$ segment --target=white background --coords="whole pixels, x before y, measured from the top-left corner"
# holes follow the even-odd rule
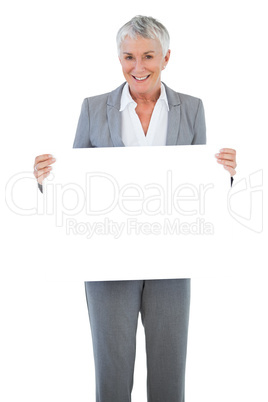
[[[26,281],[2,282],[0,286],[1,328],[1,387],[0,392],[1,400],[8,402],[20,400],[47,402],[52,401],[81,402],[94,401],[95,385],[90,329],[85,298],[84,284],[80,282],[60,281]],[[262,278],[206,278],[192,279],[192,294],[189,333],[187,368],[186,401],[223,402],[251,401],[266,402],[268,397],[267,384],[268,338],[267,321],[267,285]],[[143,327],[139,322],[133,396],[133,402],[146,402],[146,369]]]
[[[58,147],[71,149],[82,101],[85,97],[109,91],[120,85],[123,79],[116,53],[115,36],[119,27],[136,14],[152,15],[164,23],[171,34],[171,59],[162,77],[163,81],[173,89],[202,98],[206,114],[208,143],[215,146],[215,152],[222,147],[237,148],[238,170],[237,181],[261,169],[266,180],[267,95],[266,18],[265,1],[197,1],[171,2],[137,1],[133,3],[121,2],[55,1],[31,1],[2,3],[0,25],[2,42],[1,85],[1,135],[2,139],[1,178],[2,189],[11,176],[22,171],[31,171],[35,156]],[[1,198],[1,218],[3,241],[1,272],[1,376],[4,384],[1,388],[1,399],[9,402],[18,400],[85,401],[94,400],[94,375],[90,334],[82,282],[47,281],[45,267],[38,271],[38,265],[43,253],[49,253],[49,232],[46,244],[39,242],[38,232],[23,237],[23,226],[27,227],[27,221],[15,220]],[[187,377],[187,401],[267,401],[267,388],[264,384],[267,371],[267,330],[266,326],[267,286],[266,275],[258,270],[258,262],[266,258],[264,249],[261,256],[258,248],[254,264],[254,249],[267,234],[265,225],[262,233],[251,234],[250,241],[243,249],[244,254],[250,253],[250,265],[245,267],[248,275],[229,278],[210,277],[197,279],[193,282]],[[139,346],[133,401],[145,402],[145,373],[142,330],[138,337]],[[22,274],[29,254],[36,256],[37,280],[27,276],[20,280],[9,275],[9,260],[21,267]],[[234,247],[231,252],[223,243],[222,254],[230,253],[230,262],[239,260]],[[241,227],[241,238],[247,239],[247,229]],[[233,244],[239,244],[239,239],[230,233]],[[221,259],[221,255],[215,255],[215,265]]]

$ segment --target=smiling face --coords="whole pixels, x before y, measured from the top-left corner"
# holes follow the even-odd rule
[[[149,39],[138,36],[137,39],[133,39],[128,36],[127,35],[121,45],[120,54],[119,58],[121,63],[124,76],[129,85],[130,89],[131,95],[137,98],[155,99],[159,98],[161,85],[161,72],[168,62],[170,55],[170,49],[165,57],[162,55],[162,48],[159,39]]]

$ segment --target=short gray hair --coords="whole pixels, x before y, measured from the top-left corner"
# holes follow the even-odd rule
[[[144,38],[153,39],[159,39],[162,49],[163,56],[167,56],[166,55],[169,49],[170,38],[167,30],[164,25],[154,18],[145,16],[137,15],[128,22],[121,27],[118,32],[116,38],[118,53],[120,56],[120,51],[121,45],[126,36],[128,36],[133,39],[137,39],[138,35]]]

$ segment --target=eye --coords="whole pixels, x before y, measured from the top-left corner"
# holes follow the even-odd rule
[[[146,59],[152,59],[153,57],[154,56],[148,55],[146,55]]]
[[[131,56],[126,56],[125,59],[128,60],[132,60],[134,58]]]

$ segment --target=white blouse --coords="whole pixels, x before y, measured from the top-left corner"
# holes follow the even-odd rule
[[[129,90],[129,86],[127,82],[123,89],[121,98],[120,111],[122,114],[122,140],[125,146],[162,146],[166,145],[166,141],[168,122],[168,114],[169,108],[165,88],[161,82],[161,93],[159,98],[156,103],[153,111],[147,133],[145,136],[139,117],[135,111],[137,104],[131,96]]]

